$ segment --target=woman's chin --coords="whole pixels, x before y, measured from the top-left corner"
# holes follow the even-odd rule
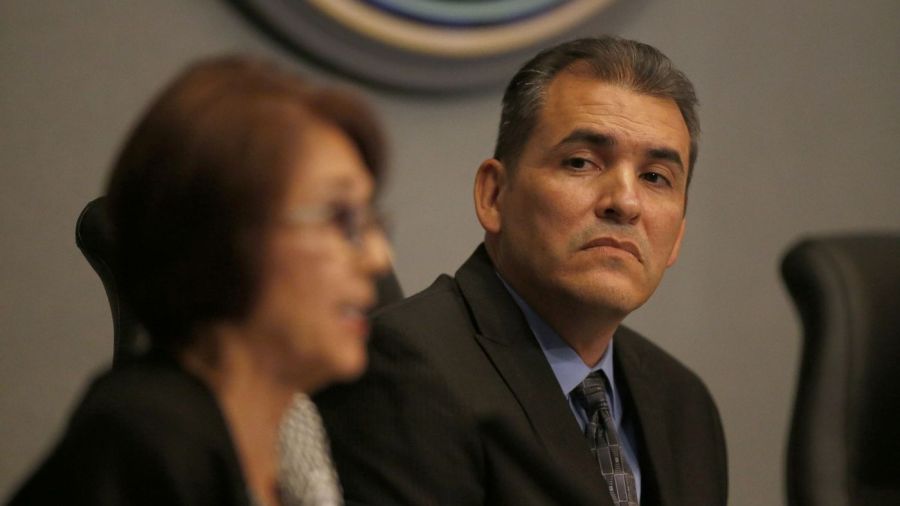
[[[341,358],[341,363],[337,369],[337,374],[333,381],[346,382],[357,380],[365,371],[368,364],[368,355],[364,345],[361,350],[347,351]]]
[[[323,357],[316,365],[320,368],[320,373],[312,385],[307,386],[306,391],[311,394],[326,388],[334,383],[344,383],[351,382],[359,378],[365,371],[368,364],[368,356],[364,346],[359,349],[350,350],[346,349],[327,359]]]

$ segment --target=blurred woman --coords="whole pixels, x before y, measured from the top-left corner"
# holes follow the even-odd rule
[[[278,477],[278,425],[296,392],[311,393],[331,382],[355,378],[366,367],[367,310],[375,303],[374,278],[388,267],[388,249],[371,204],[383,170],[380,131],[366,107],[348,94],[313,87],[268,63],[234,57],[202,62],[188,69],[156,99],[130,136],[113,170],[107,191],[123,294],[150,336],[151,352],[95,380],[74,414],[59,445],[13,499],[13,504],[150,504],[281,505]]]

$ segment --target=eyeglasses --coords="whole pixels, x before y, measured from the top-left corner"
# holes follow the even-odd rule
[[[308,225],[331,224],[341,231],[346,240],[355,247],[360,248],[366,233],[373,230],[385,230],[385,217],[376,209],[370,206],[356,207],[345,204],[330,204],[332,205],[302,207],[296,208],[286,215],[285,220],[288,224],[302,225]]]

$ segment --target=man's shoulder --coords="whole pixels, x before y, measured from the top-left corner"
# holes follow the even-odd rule
[[[680,396],[686,393],[694,392],[711,400],[711,394],[702,379],[689,367],[670,353],[643,335],[623,325],[618,329],[614,339],[616,354],[622,367],[631,368],[638,368],[642,377],[651,379],[656,378],[664,380],[656,383],[662,388],[678,392]]]
[[[441,275],[428,287],[413,295],[379,310],[373,314],[373,340],[410,337],[419,344],[425,346],[427,341],[442,340],[442,336],[472,333],[472,329],[465,300],[454,278],[447,275]]]
[[[369,368],[356,385],[393,389],[392,395],[409,391],[410,395],[440,398],[446,409],[456,410],[457,415],[485,410],[506,388],[501,376],[484,347],[484,338],[479,329],[472,311],[483,310],[471,307],[472,302],[457,278],[441,275],[426,289],[404,300],[386,307],[374,314],[369,346]]]
[[[441,307],[461,302],[459,290],[454,278],[446,274],[441,274],[426,288],[412,295],[377,310],[373,315],[374,321],[391,321],[405,318],[411,315],[415,315],[419,312],[436,306]]]

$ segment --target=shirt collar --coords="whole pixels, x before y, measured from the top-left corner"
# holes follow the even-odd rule
[[[572,390],[580,384],[588,374],[601,369],[606,376],[609,387],[608,394],[613,396],[613,406],[618,405],[618,398],[615,382],[613,356],[613,342],[611,341],[600,361],[592,368],[587,366],[578,355],[518,294],[514,289],[508,285],[498,272],[497,275],[523,313],[529,326],[536,338],[554,373],[564,394],[568,397]]]

